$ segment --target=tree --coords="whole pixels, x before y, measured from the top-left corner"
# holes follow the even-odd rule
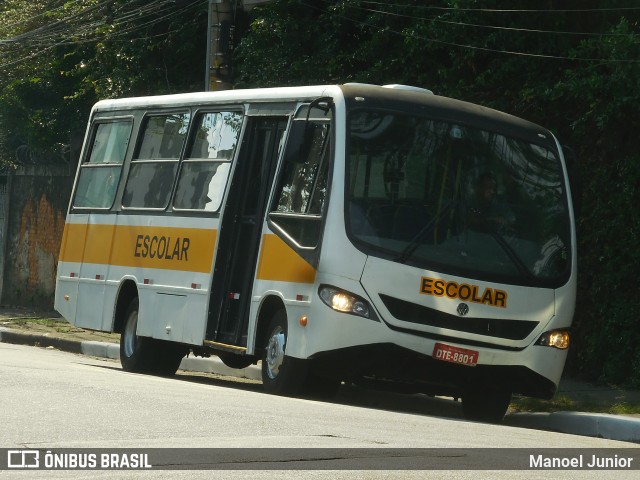
[[[20,161],[39,161],[68,155],[71,138],[81,136],[92,104],[99,99],[129,96],[201,90],[203,82],[207,2],[175,2],[171,0],[102,0],[50,1],[8,0],[2,7],[2,15],[9,20],[0,30],[0,118],[4,138],[0,138],[0,163],[16,163],[16,152],[29,152]]]

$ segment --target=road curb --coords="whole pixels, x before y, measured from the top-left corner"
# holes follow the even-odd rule
[[[112,344],[104,342],[92,341],[79,341],[82,354],[90,356],[108,358],[118,360],[120,352],[118,344]]]
[[[119,344],[95,341],[83,341],[64,339],[40,334],[24,333],[9,329],[4,327],[0,327],[0,342],[14,344],[44,347],[52,347],[63,351],[97,357],[119,360],[120,356]],[[184,358],[179,366],[180,370],[216,374],[257,380],[261,380],[260,368],[255,364],[243,369],[235,369],[228,367],[217,357],[205,358],[188,356]]]
[[[4,327],[0,327],[0,342],[7,343],[42,347],[44,348],[51,347],[68,352],[82,354],[82,342],[54,337],[50,337],[46,335],[34,334],[27,334],[13,330]]]
[[[512,426],[531,428],[538,428],[563,433],[640,443],[640,419],[631,417],[600,413],[590,413],[566,411],[560,411],[551,413],[516,413],[508,415],[505,419],[505,424]]]
[[[507,415],[503,423],[508,426],[537,429],[577,435],[603,438],[613,440],[640,443],[640,419],[616,415],[575,412],[556,412],[552,413],[515,413]],[[18,332],[4,327],[0,327],[0,342],[15,344],[55,348],[63,351],[97,357],[119,359],[119,345],[103,342],[70,340],[36,334]],[[260,367],[253,365],[244,369],[233,369],[226,366],[216,357],[209,358],[185,357],[180,366],[181,370],[232,376],[257,380],[261,379]]]

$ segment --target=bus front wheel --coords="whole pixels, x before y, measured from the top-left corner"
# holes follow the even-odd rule
[[[262,379],[265,391],[272,394],[283,395],[297,395],[305,383],[307,372],[306,363],[302,360],[296,359],[286,356],[286,349],[288,334],[287,318],[285,310],[277,310],[273,316],[268,326],[266,339],[263,346],[262,361]]]
[[[491,423],[500,423],[504,417],[510,404],[512,395],[510,390],[500,386],[492,385],[485,385],[482,387],[476,386],[467,390],[462,396],[462,408],[464,417],[468,420]]]

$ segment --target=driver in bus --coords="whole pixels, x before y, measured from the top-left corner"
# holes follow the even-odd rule
[[[510,229],[514,222],[515,218],[512,212],[502,203],[498,201],[497,192],[497,181],[493,173],[486,171],[480,175],[477,181],[471,207],[468,212],[468,223],[471,229],[482,232],[493,232],[504,231]]]

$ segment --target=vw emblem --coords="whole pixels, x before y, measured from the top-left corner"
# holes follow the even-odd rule
[[[457,308],[457,313],[461,316],[466,316],[469,312],[469,307],[468,305],[464,303],[460,303]]]

